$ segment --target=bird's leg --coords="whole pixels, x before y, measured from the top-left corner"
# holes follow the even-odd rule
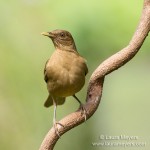
[[[57,135],[60,137],[59,130],[58,132],[57,124],[61,125],[62,127],[63,125],[56,121],[56,115],[57,103],[54,99],[53,97],[54,112],[53,121],[53,126]]]
[[[77,95],[73,95],[74,98],[79,102],[80,106],[81,110],[82,109],[85,120],[85,122],[87,118],[86,113],[87,115],[86,110],[83,105],[81,101],[75,96]]]

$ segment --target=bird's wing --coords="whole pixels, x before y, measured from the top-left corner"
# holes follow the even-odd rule
[[[88,68],[85,62],[85,76],[86,76],[88,72]]]
[[[47,64],[49,60],[47,60],[45,64],[44,71],[44,79],[46,83],[48,80],[46,69]]]
[[[85,66],[83,67],[85,72],[85,76],[86,76],[88,72],[88,68],[86,62],[88,61],[82,57],[82,64]]]

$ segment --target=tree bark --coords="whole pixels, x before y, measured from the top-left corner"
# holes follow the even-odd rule
[[[89,119],[94,113],[97,109],[99,105],[101,99],[103,87],[104,79],[106,75],[126,64],[128,62],[134,57],[141,47],[150,30],[150,0],[144,0],[143,10],[139,24],[131,40],[127,46],[115,54],[110,57],[98,66],[96,70],[93,73],[89,81],[88,89],[87,91],[86,102],[84,106],[86,110],[87,115],[87,119]],[[66,132],[84,122],[84,115],[82,115],[82,113],[81,109],[78,110],[68,115],[58,122],[64,126],[57,125],[58,129],[60,135],[62,135]],[[55,132],[54,128],[52,127],[47,134],[44,139],[39,150],[53,150],[54,147],[59,138],[59,137]]]

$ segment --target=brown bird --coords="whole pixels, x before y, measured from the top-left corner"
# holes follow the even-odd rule
[[[41,33],[42,35],[47,36],[52,40],[55,47],[55,51],[54,52],[50,58],[46,63],[44,71],[44,79],[47,84],[47,88],[49,93],[49,95],[44,105],[46,107],[50,107],[48,106],[54,105],[54,112],[53,123],[55,130],[59,137],[57,126],[56,117],[56,111],[57,105],[61,105],[65,103],[65,98],[69,96],[72,96],[79,102],[82,109],[84,113],[86,120],[86,112],[81,102],[75,95],[75,93],[79,92],[81,90],[85,83],[85,77],[88,72],[88,69],[86,64],[86,60],[82,57],[79,54],[76,48],[74,40],[72,36],[68,31],[62,30],[55,30],[51,32],[45,32]]]

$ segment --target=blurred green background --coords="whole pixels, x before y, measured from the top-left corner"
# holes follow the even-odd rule
[[[48,94],[45,83],[43,79],[43,69],[46,61],[55,49],[50,39],[39,34],[44,31],[50,31],[56,29],[65,29],[71,32],[75,40],[78,50],[82,56],[86,58],[89,69],[89,73],[87,77],[87,83],[94,69],[104,60],[121,49],[128,44],[135,30],[139,20],[143,4],[143,0],[128,0],[124,1],[116,0],[111,1],[99,0],[79,1],[65,0],[59,1],[55,0],[19,0],[9,1],[1,0],[0,3],[0,93],[0,150],[37,150],[46,134],[52,125],[53,108],[45,109],[43,104]],[[62,136],[56,145],[55,149],[68,150],[68,149],[77,150],[105,150],[109,149],[114,150],[121,150],[125,147],[113,146],[93,146],[92,143],[115,142],[132,142],[137,143],[144,142],[146,146],[129,146],[125,148],[128,150],[132,149],[145,150],[150,149],[150,95],[149,93],[150,89],[150,37],[148,37],[140,51],[135,58],[123,67],[107,76],[105,80],[102,99],[99,107],[95,114],[86,122]],[[78,108],[78,105],[72,97],[69,97],[64,106],[58,107],[57,114],[57,121]],[[122,135],[131,136],[138,136],[137,140],[114,140],[100,139],[101,135],[108,136],[118,136]],[[77,95],[84,103],[87,84]]]

